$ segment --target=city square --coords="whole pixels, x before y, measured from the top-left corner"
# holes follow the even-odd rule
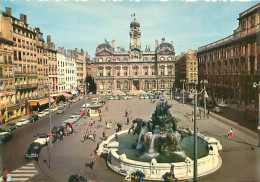
[[[21,4],[17,2],[4,2],[5,7],[0,7],[1,32],[0,43],[0,105],[0,164],[1,174],[0,181],[90,181],[94,182],[129,181],[259,181],[260,141],[259,105],[260,101],[259,88],[260,63],[259,58],[260,4],[255,2],[245,3],[245,8],[241,2],[232,3],[216,2],[216,10],[223,11],[219,24],[223,18],[239,25],[231,26],[213,36],[201,30],[201,40],[197,40],[196,27],[190,36],[181,35],[173,36],[180,27],[160,32],[156,25],[170,20],[163,18],[168,13],[162,9],[173,8],[174,2],[147,2],[148,12],[157,6],[162,18],[146,19],[144,10],[142,13],[135,2],[114,3],[110,2],[78,2],[26,2],[24,6],[48,7],[49,14],[37,14],[42,19],[35,22],[37,15],[33,14],[36,7],[31,11],[20,12],[20,19],[16,14]],[[50,16],[64,13],[64,17],[56,17],[59,22],[56,28],[65,27],[65,20],[80,19],[87,15],[91,17],[87,21],[98,27],[97,31],[92,31],[93,26],[83,31],[85,24],[78,28],[85,36],[76,37],[73,26],[81,24],[71,21],[71,28],[66,28],[58,34],[47,20]],[[200,6],[201,10],[208,14],[208,26],[214,19],[211,13],[213,6],[200,2],[192,2]],[[121,14],[129,5],[128,23],[124,17],[112,18],[107,17],[107,9],[120,9],[111,13],[111,17]],[[99,7],[103,3],[107,3],[99,17],[92,8],[86,12],[85,7]],[[192,8],[191,2],[175,3],[181,9]],[[201,21],[207,17],[194,10],[194,20]],[[190,16],[183,15],[183,22],[188,21],[187,27],[194,26]],[[67,41],[60,41],[63,34],[68,34]],[[237,14],[226,11],[235,6]],[[177,8],[171,15],[178,19]],[[71,10],[71,17],[66,16],[65,10]],[[95,39],[98,34],[106,37]],[[61,6],[60,10],[55,11],[55,7]],[[48,32],[45,42],[44,32]],[[87,49],[72,48],[80,46]],[[89,43],[81,44],[88,39]],[[212,33],[216,27],[212,25]],[[109,26],[111,30],[102,27]],[[163,37],[158,42],[158,36]],[[128,42],[130,48],[125,48]],[[142,6],[147,3],[139,2]]]

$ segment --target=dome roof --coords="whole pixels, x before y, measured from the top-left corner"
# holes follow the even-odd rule
[[[130,23],[130,27],[140,27],[140,23],[135,19]]]
[[[173,48],[172,44],[168,43],[161,43],[159,46],[160,50],[161,49],[165,47],[168,47],[172,49]]]
[[[96,49],[96,51],[101,49],[104,48],[102,49],[107,49],[112,50],[112,48],[110,44],[108,43],[105,43],[98,45]]]

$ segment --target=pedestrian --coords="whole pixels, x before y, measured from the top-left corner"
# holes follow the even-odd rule
[[[129,125],[129,117],[127,117],[127,125]]]
[[[119,131],[120,125],[118,121],[117,126],[117,131]]]
[[[89,163],[91,169],[93,169],[94,163],[96,159],[94,158],[93,154],[90,154]]]
[[[104,129],[103,134],[103,140],[107,139],[106,138],[106,133]]]
[[[96,131],[94,131],[93,136],[93,140],[95,143],[96,135]]]
[[[230,137],[232,137],[233,136],[233,132],[232,127],[229,132]]]
[[[107,105],[106,107],[106,111],[108,111]]]
[[[63,140],[63,131],[61,129],[60,134],[60,140]]]
[[[208,116],[210,113],[209,108],[208,110]]]
[[[99,118],[100,122],[102,121],[101,116],[101,114],[99,114]]]
[[[86,133],[84,133],[83,139],[83,143],[86,141],[87,137]]]
[[[2,176],[3,182],[6,182],[7,180],[8,173],[6,169],[7,168],[4,168],[2,174]]]

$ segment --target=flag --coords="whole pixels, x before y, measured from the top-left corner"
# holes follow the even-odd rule
[[[130,17],[135,17],[135,13],[134,13],[130,15],[132,16]]]

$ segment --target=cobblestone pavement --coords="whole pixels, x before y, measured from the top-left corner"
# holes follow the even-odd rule
[[[82,118],[74,125],[76,132],[72,136],[65,137],[63,141],[57,141],[51,151],[47,151],[47,147],[43,148],[39,160],[39,165],[42,171],[55,181],[67,181],[70,175],[82,173],[88,178],[88,181],[105,182],[119,182],[124,181],[123,177],[109,170],[105,162],[104,158],[94,155],[96,161],[93,169],[88,168],[88,162],[90,153],[94,153],[94,149],[101,140],[103,131],[105,130],[108,136],[115,132],[117,122],[123,123],[122,130],[127,129],[131,126],[126,124],[125,110],[129,112],[130,121],[135,118],[140,118],[144,120],[150,120],[152,114],[155,109],[156,103],[151,103],[150,100],[140,100],[134,97],[132,100],[112,100],[107,102],[102,108],[102,121],[100,122],[98,117],[88,118]],[[220,153],[223,163],[220,169],[213,173],[204,177],[199,178],[199,181],[225,181],[229,182],[236,181],[260,181],[259,173],[260,165],[260,152],[258,147],[256,147],[257,139],[256,134],[232,122],[211,113],[208,120],[204,119],[198,120],[198,130],[203,134],[214,137],[220,141],[224,148]],[[193,129],[193,123],[185,117],[185,113],[189,113],[193,110],[192,106],[184,105],[172,100],[168,102],[174,105],[170,110],[173,115],[180,119],[179,125],[184,127],[186,126]],[[88,140],[83,144],[82,140],[84,133],[87,129],[92,132],[96,131],[97,135],[96,141]],[[234,137],[229,139],[225,137],[227,133],[232,126],[234,133]],[[104,129],[105,123],[112,121],[112,129]],[[95,121],[94,125],[90,126],[91,121]]]

